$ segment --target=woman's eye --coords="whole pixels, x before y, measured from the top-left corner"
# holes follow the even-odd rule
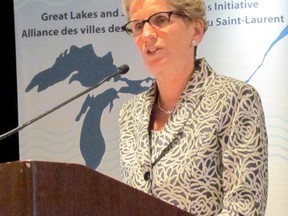
[[[134,27],[135,30],[139,30],[143,29],[143,23],[141,22],[137,23],[136,23]]]
[[[160,15],[161,16],[157,16],[153,21],[153,24],[160,27],[163,25],[167,24],[168,22],[168,18],[166,16]]]

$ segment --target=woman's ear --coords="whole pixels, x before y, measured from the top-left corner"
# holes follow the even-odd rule
[[[198,45],[202,40],[204,35],[204,30],[205,26],[204,21],[199,19],[199,20],[194,21],[193,26],[193,35],[192,40],[197,42]]]

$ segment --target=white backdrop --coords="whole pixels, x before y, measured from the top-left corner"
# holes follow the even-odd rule
[[[19,122],[23,123],[46,111],[96,83],[110,73],[115,71],[115,67],[127,63],[130,67],[130,73],[118,79],[113,79],[94,90],[21,131],[20,136],[20,159],[54,161],[84,164],[114,178],[119,180],[118,115],[122,103],[144,89],[151,83],[131,39],[118,28],[126,22],[121,11],[120,0],[86,0],[82,1],[72,0],[14,0],[17,58]],[[288,48],[288,2],[284,0],[242,0],[227,1],[206,0],[209,28],[203,41],[199,46],[198,57],[205,57],[216,72],[246,81],[255,86],[261,95],[266,117],[269,140],[269,194],[267,215],[286,215],[288,211],[288,153],[288,93],[287,88]]]

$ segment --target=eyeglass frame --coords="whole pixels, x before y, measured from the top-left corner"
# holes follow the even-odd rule
[[[151,18],[155,16],[156,15],[163,13],[168,14],[168,20],[167,24],[169,24],[172,15],[176,15],[186,17],[188,16],[183,13],[175,11],[161,11],[163,12],[158,12],[151,15],[149,18],[141,20],[132,20],[127,23],[121,27],[122,30],[126,32],[129,36],[136,37],[142,34],[143,32],[143,27],[141,33],[134,35],[132,30],[131,28],[131,33],[127,28],[127,26],[132,23],[135,22],[142,23],[144,28],[145,23],[149,23],[153,28],[161,28],[155,25],[150,23]],[[165,25],[164,27],[166,27]]]

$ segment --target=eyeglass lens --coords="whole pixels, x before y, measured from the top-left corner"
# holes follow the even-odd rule
[[[143,31],[144,26],[147,21],[151,26],[152,26],[156,28],[161,28],[167,26],[170,20],[170,18],[172,14],[171,12],[162,12],[154,14],[147,19],[146,20],[138,21],[139,20],[132,21],[126,25],[127,32],[132,35],[135,36],[140,35]]]

